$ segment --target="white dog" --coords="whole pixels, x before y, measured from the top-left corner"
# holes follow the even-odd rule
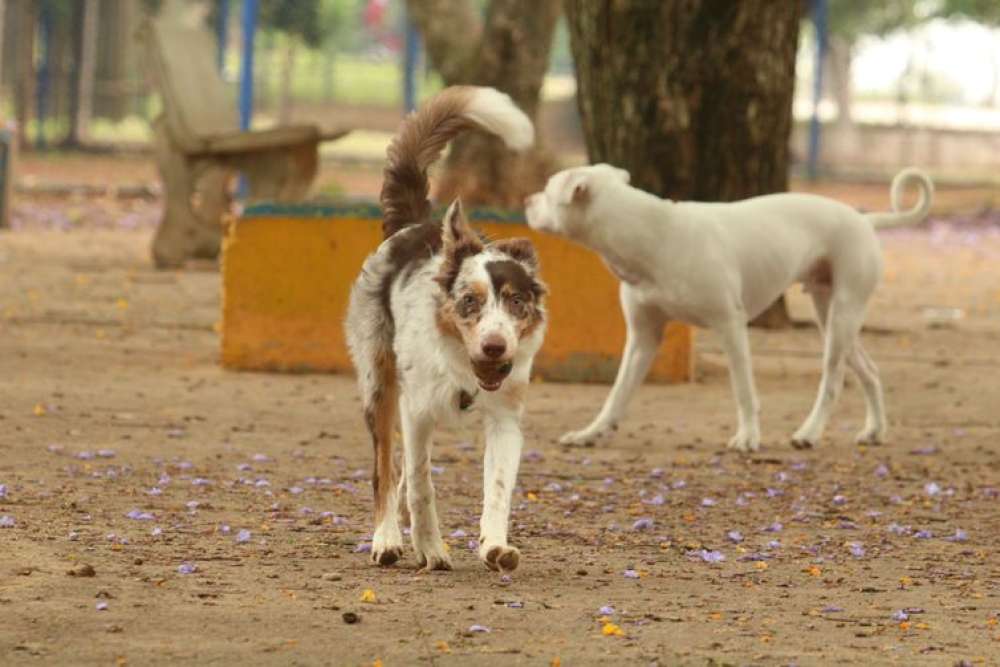
[[[522,442],[520,420],[533,358],[542,343],[545,328],[544,287],[537,277],[538,263],[531,243],[523,239],[486,243],[471,230],[458,200],[450,206],[443,221],[431,221],[427,171],[450,139],[464,130],[479,127],[500,136],[511,149],[525,149],[533,143],[534,130],[530,121],[507,96],[491,88],[455,87],[446,89],[405,120],[389,148],[382,192],[384,242],[368,257],[352,290],[345,326],[349,348],[357,371],[366,421],[374,446],[375,529],[371,557],[378,565],[391,565],[401,557],[403,545],[398,498],[405,486],[414,547],[419,564],[427,569],[451,569],[451,561],[439,530],[430,465],[431,435],[438,422],[480,410],[485,424],[484,501],[480,532],[480,557],[491,570],[515,570],[520,553],[507,542],[511,494],[515,486]],[[401,419],[405,473],[397,490],[391,445],[398,415]]]
[[[731,383],[738,407],[738,429],[728,446],[746,452],[760,448],[759,409],[752,375],[747,325],[795,282],[802,282],[812,297],[825,341],[821,384],[813,409],[791,440],[797,448],[818,445],[843,383],[845,364],[857,374],[865,394],[868,415],[857,442],[882,443],[886,434],[886,418],[878,370],[858,341],[867,303],[881,278],[883,262],[875,229],[916,223],[927,217],[934,188],[928,177],[916,169],[905,169],[894,178],[891,195],[894,213],[864,214],[831,199],[807,194],[774,194],[732,203],[675,202],[659,198],[630,186],[628,172],[603,164],[560,171],[549,180],[544,191],[527,198],[527,222],[532,228],[568,237],[598,252],[621,282],[620,298],[627,325],[626,343],[616,381],[600,413],[587,428],[563,435],[564,444],[593,444],[616,428],[634,391],[643,380],[658,349],[664,324],[671,318],[716,331],[729,358]],[[901,191],[910,180],[919,183],[922,194],[916,208],[900,213]]]

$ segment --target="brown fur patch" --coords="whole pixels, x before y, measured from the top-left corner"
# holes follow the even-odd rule
[[[538,269],[538,259],[534,248],[530,240],[525,238],[515,238],[513,239],[507,239],[491,243],[489,247],[499,250],[513,259],[529,266],[533,271]]]
[[[430,100],[420,109],[406,117],[388,149],[380,200],[383,210],[383,232],[386,239],[406,226],[427,221],[430,215],[428,167],[437,160],[447,143],[455,136],[476,126],[474,122],[462,116],[473,92],[467,87],[455,86],[444,90]]]
[[[376,524],[381,521],[387,509],[388,492],[395,486],[396,476],[392,458],[392,439],[396,418],[398,395],[395,356],[391,349],[382,349],[376,355],[374,369],[376,376],[376,387],[365,407],[365,418],[372,440],[374,455],[374,461],[372,482],[373,486]]]
[[[520,262],[512,260],[501,260],[486,263],[485,267],[490,276],[494,290],[504,303],[505,308],[517,319],[518,338],[523,338],[535,331],[544,321],[544,316],[540,306],[546,292],[545,287]]]
[[[483,245],[476,239],[463,239],[447,250],[446,256],[436,280],[446,293],[451,293],[460,272],[462,264],[465,260],[483,251]]]

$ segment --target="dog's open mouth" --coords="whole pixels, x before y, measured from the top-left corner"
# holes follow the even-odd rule
[[[511,371],[513,366],[513,362],[507,361],[502,363],[488,362],[473,362],[473,369],[480,387],[484,390],[490,392],[498,390]]]

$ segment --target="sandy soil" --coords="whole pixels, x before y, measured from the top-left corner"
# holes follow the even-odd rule
[[[734,412],[719,346],[709,335],[699,337],[699,381],[685,386],[645,386],[616,440],[604,448],[568,450],[553,443],[561,431],[581,425],[599,407],[608,387],[536,385],[526,419],[527,447],[515,501],[512,538],[522,551],[521,568],[507,581],[484,569],[466,545],[477,533],[481,441],[475,428],[439,434],[435,458],[440,513],[457,568],[451,573],[418,574],[412,555],[390,570],[370,567],[363,549],[370,532],[369,450],[350,377],[230,373],[217,367],[218,274],[212,269],[157,274],[146,262],[149,229],[49,231],[31,228],[0,234],[0,526],[0,582],[0,664],[196,664],[474,665],[688,664],[995,664],[1000,651],[1000,454],[1000,227],[939,225],[886,237],[887,281],[872,305],[865,342],[883,371],[892,425],[890,445],[867,449],[851,444],[864,413],[859,388],[850,382],[822,448],[797,453],[785,443],[811,403],[818,380],[819,339],[812,329],[752,334],[766,448],[748,459],[724,450]],[[791,302],[797,316],[809,316],[797,291]],[[633,529],[638,519],[651,519],[650,529]]]

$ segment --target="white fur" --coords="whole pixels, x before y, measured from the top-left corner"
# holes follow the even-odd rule
[[[431,436],[437,424],[479,413],[483,418],[486,443],[484,466],[484,502],[481,522],[480,557],[492,568],[517,565],[518,551],[507,543],[510,500],[515,483],[522,444],[520,421],[523,409],[520,397],[530,378],[533,358],[543,342],[544,324],[520,341],[515,337],[511,316],[495,306],[491,298],[484,307],[487,311],[476,333],[477,339],[499,332],[508,346],[504,358],[513,362],[513,368],[497,391],[483,391],[469,361],[476,344],[441,335],[434,318],[444,293],[435,281],[444,258],[438,254],[404,279],[405,271],[392,284],[390,300],[394,331],[393,344],[400,388],[400,416],[403,445],[404,472],[399,491],[392,491],[385,516],[373,535],[372,555],[375,562],[387,551],[403,549],[397,496],[404,486],[411,520],[412,543],[419,562],[429,569],[451,569],[451,560],[440,534],[431,469]],[[348,341],[364,394],[372,356],[369,346],[386,327],[383,308],[376,297],[380,278],[388,270],[389,239],[368,258],[352,293],[347,320]],[[510,258],[491,248],[464,261],[458,281],[479,280],[489,282],[483,266],[486,261]],[[464,390],[475,397],[472,408],[464,413],[458,409],[458,394]],[[396,235],[413,233],[417,228],[409,226]]]
[[[534,143],[534,127],[530,120],[508,95],[493,88],[485,87],[475,87],[473,95],[463,115],[501,138],[510,149],[520,151],[530,148]]]
[[[857,373],[866,397],[867,419],[857,441],[876,443],[885,440],[886,421],[881,384],[877,370],[858,339],[867,303],[882,275],[882,256],[875,228],[915,223],[926,217],[933,188],[928,177],[914,168],[900,173],[893,182],[893,213],[864,214],[834,200],[807,194],[774,194],[732,203],[675,202],[658,198],[628,185],[628,174],[607,164],[561,171],[550,179],[544,191],[527,200],[527,221],[532,228],[567,236],[598,252],[622,282],[621,301],[627,325],[626,346],[615,384],[600,413],[587,428],[563,435],[562,443],[592,443],[609,434],[621,419],[631,396],[644,378],[657,351],[664,324],[671,318],[711,329],[719,336],[730,363],[730,375],[738,410],[738,429],[728,445],[742,451],[757,450],[760,442],[759,407],[753,380],[746,324],[773,303],[791,283],[802,282],[816,304],[818,324],[825,335],[822,380],[813,410],[791,439],[796,446],[817,445],[842,386],[845,366]],[[899,212],[900,191],[908,181],[917,181],[922,191],[920,203],[911,211]],[[832,280],[826,285],[821,268],[828,264]]]

